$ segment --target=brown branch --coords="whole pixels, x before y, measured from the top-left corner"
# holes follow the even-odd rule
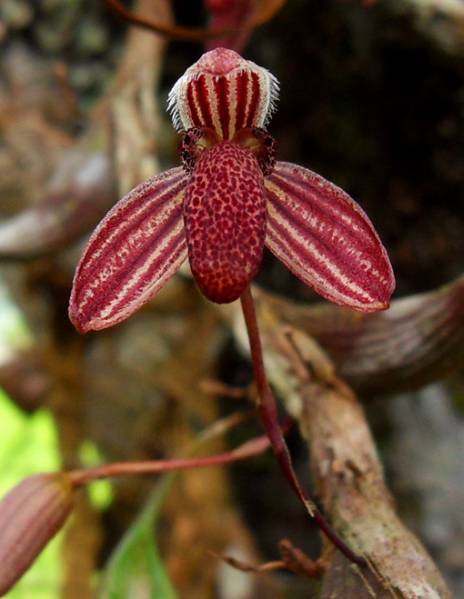
[[[252,15],[237,27],[203,28],[191,28],[174,25],[168,25],[158,20],[133,13],[124,7],[119,0],[103,0],[108,8],[113,11],[120,17],[131,24],[143,29],[180,41],[193,41],[200,42],[236,33],[244,29],[253,29],[264,24],[272,18],[280,9],[284,5],[286,0],[262,0],[257,8]]]
[[[243,313],[249,341],[258,398],[257,405],[261,420],[268,436],[278,463],[285,478],[311,517],[313,517],[319,527],[330,541],[352,562],[364,566],[365,560],[354,552],[350,548],[330,525],[314,503],[309,495],[302,486],[294,470],[291,456],[278,422],[277,404],[267,378],[263,359],[262,346],[253,297],[249,286],[246,287],[240,298]]]
[[[90,116],[87,128],[63,154],[41,198],[28,209],[0,223],[0,258],[28,259],[64,249],[82,235],[93,228],[117,198],[123,195],[137,184],[158,171],[156,140],[160,137],[161,120],[156,93],[166,40],[137,30],[131,30],[112,85]],[[169,1],[138,0],[136,8],[168,25],[171,21]]]
[[[262,292],[258,294],[281,322],[302,330],[313,337],[327,350],[339,373],[357,390],[384,394],[399,391],[410,391],[435,381],[460,368],[464,357],[464,275],[448,284],[426,293],[417,294],[394,300],[389,310],[373,314],[362,314],[330,304],[297,304],[286,299]]]
[[[360,599],[364,597],[396,597],[412,599],[423,597],[450,598],[450,593],[439,571],[417,538],[403,525],[395,511],[392,499],[384,481],[382,469],[361,407],[354,395],[344,382],[337,377],[333,366],[323,350],[305,333],[280,322],[262,296],[258,308],[269,376],[273,385],[284,398],[287,408],[299,423],[302,434],[308,443],[313,476],[326,513],[330,516],[333,524],[353,548],[367,559],[370,568],[361,570],[350,565],[336,553],[329,557],[330,565],[323,581],[322,597],[329,598],[334,590],[345,599]],[[236,334],[243,341],[244,333],[239,314],[229,310],[225,314],[234,321]]]
[[[104,0],[105,4],[120,17],[131,24],[143,29],[160,34],[179,41],[197,41],[199,42],[233,32],[230,28],[211,29],[205,28],[190,28],[173,25],[168,25],[160,21],[133,13],[125,8],[118,0]]]
[[[258,574],[272,572],[278,570],[287,570],[286,566],[283,560],[278,560],[257,565],[251,564],[244,561],[228,555],[215,553],[211,551],[212,556],[221,560],[231,567],[242,572]]]
[[[252,390],[250,387],[244,388],[236,387],[232,387],[218,380],[210,378],[204,378],[199,383],[199,390],[204,393],[210,396],[221,396],[238,400],[244,400],[251,399]]]
[[[325,558],[321,558],[313,560],[298,548],[293,545],[288,539],[282,539],[279,543],[279,551],[281,555],[281,559],[263,563],[256,565],[248,563],[231,556],[209,552],[214,556],[220,559],[233,568],[243,572],[259,574],[282,570],[289,571],[299,575],[304,575],[309,578],[320,578],[322,574],[326,571],[328,565]]]

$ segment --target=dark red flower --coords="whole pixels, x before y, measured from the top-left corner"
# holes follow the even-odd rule
[[[175,127],[182,132],[181,155],[183,165],[156,176],[139,185],[115,205],[93,233],[76,271],[69,310],[71,320],[80,332],[106,328],[124,320],[154,296],[188,257],[194,277],[206,297],[221,304],[238,298],[259,269],[265,244],[298,277],[324,297],[336,303],[364,312],[371,312],[387,308],[394,288],[394,277],[388,257],[371,223],[361,208],[342,190],[315,173],[298,165],[275,161],[275,143],[265,128],[277,102],[278,82],[268,71],[242,58],[232,50],[218,48],[203,55],[177,82],[170,93],[169,104]]]

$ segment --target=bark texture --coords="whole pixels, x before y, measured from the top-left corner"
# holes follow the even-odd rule
[[[329,358],[313,339],[301,330],[282,323],[264,296],[260,295],[258,306],[267,370],[272,384],[284,399],[286,407],[298,422],[300,430],[308,444],[313,478],[324,509],[335,527],[353,549],[365,556],[369,564],[368,569],[360,569],[350,564],[340,555],[329,548],[329,565],[323,579],[321,598],[400,597],[410,599],[445,599],[451,596],[443,578],[422,544],[401,521],[396,512],[394,502],[385,483],[381,464],[362,407],[351,390],[337,375]],[[229,316],[235,324],[236,335],[245,343],[243,324],[238,312],[229,311]]]

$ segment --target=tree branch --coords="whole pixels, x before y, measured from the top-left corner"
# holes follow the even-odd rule
[[[393,501],[384,481],[382,469],[362,408],[353,393],[336,374],[332,363],[315,341],[302,331],[281,323],[262,295],[258,307],[267,370],[272,383],[284,399],[287,409],[299,423],[301,433],[308,443],[313,476],[326,513],[353,549],[365,557],[370,569],[361,571],[333,553],[323,582],[322,597],[329,598],[334,590],[345,599],[368,597],[433,598],[447,599],[450,593],[441,575],[428,554],[416,537],[403,525],[395,511]],[[236,335],[242,342],[244,338],[243,325],[238,314],[229,309],[226,313],[235,326]]]

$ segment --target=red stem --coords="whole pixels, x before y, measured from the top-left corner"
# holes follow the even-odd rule
[[[265,452],[271,445],[270,440],[265,435],[249,440],[230,452],[209,456],[168,460],[160,460],[133,462],[118,462],[104,465],[93,468],[72,471],[68,474],[74,486],[78,487],[102,478],[114,477],[139,474],[156,474],[171,471],[227,464],[257,456]]]
[[[279,426],[276,402],[267,378],[264,367],[262,347],[254,303],[249,285],[240,298],[248,334],[256,385],[259,399],[258,408],[263,425],[267,433],[275,455],[283,473],[290,485],[309,513],[316,521],[319,527],[337,548],[351,561],[359,565],[366,565],[366,560],[352,551],[327,522],[312,500],[302,487],[293,468],[291,457],[286,443]]]

